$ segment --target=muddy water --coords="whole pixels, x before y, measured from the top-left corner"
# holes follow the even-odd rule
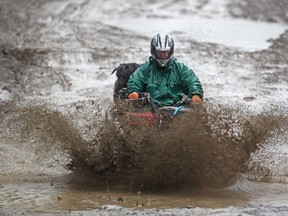
[[[173,192],[151,193],[145,193],[139,194],[128,192],[124,189],[116,188],[109,190],[102,187],[76,185],[69,182],[64,183],[54,178],[52,181],[31,182],[28,177],[25,182],[9,183],[5,183],[1,188],[1,196],[0,200],[1,208],[7,211],[17,209],[26,212],[36,213],[66,211],[88,211],[100,209],[107,205],[127,207],[141,210],[149,208],[169,209],[174,208],[183,208],[224,209],[233,207],[237,208],[244,207],[251,207],[260,205],[282,207],[287,205],[287,194],[288,190],[286,185],[266,183],[258,183],[246,181],[235,183],[232,187],[224,189],[213,189],[205,188],[178,190]],[[60,178],[69,179],[71,176],[63,176]]]
[[[0,200],[6,208],[11,209],[15,206],[22,206],[21,209],[28,211],[42,211],[65,210],[91,210],[100,208],[104,205],[117,205],[130,208],[137,208],[141,209],[146,208],[177,208],[182,207],[221,208],[229,206],[242,206],[246,204],[249,199],[249,197],[232,192],[228,190],[213,190],[205,189],[192,191],[188,193],[179,191],[176,192],[151,194],[135,194],[119,189],[115,189],[111,191],[104,190],[101,188],[56,184],[51,185],[50,181],[45,183],[34,183],[6,184],[1,190],[3,195]]]
[[[140,1],[134,4],[126,3],[115,8],[116,1],[104,3],[96,1],[4,1],[0,3],[0,26],[3,30],[0,34],[0,157],[0,214],[45,214],[49,215],[58,214],[84,215],[95,214],[111,215],[128,214],[148,215],[167,214],[197,215],[202,214],[229,215],[286,215],[288,210],[287,117],[287,105],[288,99],[287,82],[287,16],[282,9],[287,7],[286,1],[268,2],[258,5],[249,0],[241,1],[200,1],[165,4],[160,2]],[[124,62],[144,62],[149,54],[149,41],[157,23],[162,31],[166,29],[177,39],[175,56],[194,68],[204,85],[207,104],[211,104],[211,122],[214,126],[214,136],[209,138],[189,132],[201,130],[190,122],[178,131],[166,134],[162,141],[158,139],[161,135],[146,131],[126,140],[111,126],[105,128],[97,138],[106,111],[110,108],[115,77],[109,75],[118,64]],[[262,37],[257,37],[257,31],[251,31],[259,40],[256,45],[251,43],[256,39],[240,32],[241,38],[236,38],[234,29],[233,39],[223,32],[232,24],[236,16],[242,19],[237,21],[246,31],[260,29]],[[230,122],[228,129],[235,127],[243,133],[226,137],[221,135],[223,122]],[[107,158],[113,161],[111,172],[113,177],[100,174],[101,169],[107,167]],[[191,23],[197,27],[188,29],[176,24],[180,21],[194,20],[198,21]],[[131,148],[144,142],[156,148]],[[142,29],[132,21],[141,16],[141,25],[150,27]],[[65,167],[73,161],[77,169],[72,171]],[[224,29],[218,35],[213,25],[220,25],[218,29]],[[271,27],[276,27],[274,33],[264,31]],[[273,6],[273,15],[264,11]],[[122,25],[117,21],[124,19],[130,21]],[[117,151],[119,155],[111,154],[109,148]],[[122,155],[129,156],[129,160],[122,160]],[[262,23],[250,22],[251,18]],[[248,118],[250,125],[244,124]],[[217,110],[218,105],[224,109]],[[118,180],[124,183],[119,186]],[[148,25],[154,20],[154,25]]]

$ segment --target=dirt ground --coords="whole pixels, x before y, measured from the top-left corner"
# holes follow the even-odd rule
[[[115,77],[109,75],[117,65],[124,62],[135,62],[140,63],[146,60],[149,47],[150,36],[107,24],[110,19],[117,20],[144,18],[148,20],[167,19],[196,16],[202,18],[213,19],[218,17],[278,24],[288,26],[288,2],[284,0],[264,0],[260,3],[252,0],[227,0],[219,2],[211,0],[185,1],[146,1],[124,2],[122,6],[115,0],[106,2],[87,0],[78,1],[44,0],[0,0],[0,153],[1,157],[0,178],[0,189],[5,194],[0,202],[0,215],[34,215],[87,215],[91,214],[104,215],[178,215],[195,215],[204,214],[221,215],[254,214],[267,215],[285,215],[288,211],[287,204],[275,201],[277,205],[265,205],[257,200],[248,207],[242,206],[219,208],[212,206],[205,208],[165,208],[161,210],[157,206],[151,209],[141,210],[131,209],[131,203],[125,208],[120,207],[122,202],[102,204],[92,211],[90,206],[83,210],[81,205],[70,210],[72,206],[64,205],[59,209],[53,205],[49,206],[49,210],[40,208],[41,204],[29,205],[24,202],[12,204],[5,200],[14,186],[19,185],[18,191],[30,190],[26,184],[32,184],[35,191],[39,182],[51,184],[59,184],[61,189],[73,182],[75,177],[65,168],[72,156],[61,146],[90,146],[101,123],[106,110],[111,106]],[[227,142],[225,154],[219,153],[224,181],[229,183],[237,177],[235,170],[245,170],[244,176],[253,182],[268,182],[269,186],[279,183],[287,184],[288,169],[286,150],[287,136],[283,131],[287,130],[288,76],[288,28],[276,38],[269,40],[270,46],[266,49],[249,52],[244,50],[215,43],[197,41],[188,37],[182,32],[172,31],[183,44],[177,51],[177,56],[195,67],[203,81],[207,103],[216,104],[238,102],[253,109],[259,108],[268,110],[253,122],[258,136],[244,137],[242,143],[253,143],[247,151],[247,145],[243,145],[245,156],[237,154]],[[257,158],[256,144],[274,143],[285,150],[264,148],[259,150],[262,159]],[[107,137],[106,144],[120,138],[110,128],[102,133]],[[189,167],[189,161],[171,157],[173,164],[170,171],[177,171],[177,163],[182,163]],[[210,176],[215,184],[220,176],[212,172],[221,165],[208,168],[203,165],[204,169],[210,169]],[[167,144],[170,140],[185,144],[185,140],[180,139],[176,132],[172,135],[167,136]],[[94,158],[96,153],[88,150],[91,160],[85,160],[85,167],[99,161]],[[280,134],[277,139],[266,126],[275,126]],[[161,161],[149,161],[151,167],[162,169],[159,165]],[[243,87],[245,94],[232,94],[235,88]],[[226,166],[229,159],[237,161],[234,165]],[[268,155],[266,151],[277,152],[278,157]],[[174,154],[166,150],[160,149],[164,155]],[[172,180],[173,174],[163,171],[163,175],[168,175]],[[142,172],[138,179],[146,179]],[[144,139],[149,143],[146,138],[139,136],[137,141]],[[222,114],[231,114],[228,108]],[[279,112],[270,117],[271,111]],[[253,190],[249,197],[254,200]],[[78,161],[83,162],[83,158],[79,156]],[[51,202],[44,199],[42,204]],[[18,199],[22,195],[13,194]],[[175,145],[171,142],[170,150]],[[76,149],[78,153],[84,149]],[[210,184],[206,177],[205,183]]]

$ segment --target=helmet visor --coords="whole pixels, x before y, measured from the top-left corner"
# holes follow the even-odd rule
[[[159,60],[165,60],[169,59],[169,57],[170,51],[168,50],[163,51],[161,50],[156,50],[156,58]]]

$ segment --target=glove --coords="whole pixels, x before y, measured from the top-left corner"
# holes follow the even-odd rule
[[[191,102],[194,103],[201,103],[202,101],[203,100],[199,97],[201,96],[195,95],[193,95],[191,99]]]
[[[128,99],[135,99],[139,98],[139,94],[137,92],[133,92],[128,95]]]

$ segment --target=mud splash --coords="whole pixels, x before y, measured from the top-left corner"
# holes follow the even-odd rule
[[[7,125],[14,139],[22,140],[24,142],[38,141],[45,144],[45,151],[49,151],[54,146],[61,146],[62,150],[67,153],[72,161],[69,167],[81,172],[85,170],[91,171],[99,180],[108,183],[123,182],[138,190],[146,188],[160,188],[187,184],[223,186],[231,183],[239,173],[247,171],[246,163],[249,159],[250,154],[256,150],[259,144],[269,137],[270,133],[279,127],[283,119],[281,115],[277,117],[266,113],[276,113],[269,112],[246,118],[244,114],[240,115],[238,109],[223,107],[213,107],[205,114],[205,118],[198,112],[193,112],[181,120],[181,124],[174,128],[167,130],[131,127],[125,123],[121,129],[111,120],[94,122],[81,128],[77,128],[70,116],[66,116],[43,106],[24,108],[15,108],[5,112],[7,117],[3,123]],[[84,138],[85,131],[92,126],[97,135],[93,140]]]
[[[46,158],[50,154],[50,165],[56,163],[69,170],[73,170],[78,176],[87,175],[96,182],[111,187],[118,185],[126,186],[133,191],[158,190],[170,188],[207,186],[212,187],[221,187],[230,185],[242,174],[251,169],[250,157],[268,138],[278,135],[288,125],[284,107],[271,107],[257,114],[249,112],[240,106],[215,105],[207,104],[206,109],[195,110],[179,119],[176,126],[167,129],[144,127],[133,127],[124,119],[119,119],[120,122],[116,122],[106,116],[101,105],[89,100],[76,102],[68,106],[56,109],[38,101],[34,105],[31,101],[27,104],[12,104],[1,107],[1,120],[2,126],[1,137],[10,143],[14,141],[20,145],[26,145],[28,149],[35,152],[39,160]],[[253,170],[257,170],[257,176],[266,175],[267,170],[255,168],[255,163]]]
[[[67,146],[72,158],[69,168],[79,173],[89,173],[90,177],[95,177],[96,182],[103,182],[107,187],[117,184],[127,185],[130,190],[136,191],[199,186],[222,187],[233,183],[241,174],[247,171],[251,153],[255,152],[263,142],[280,128],[283,123],[283,115],[271,115],[271,110],[261,113],[247,116],[240,108],[236,108],[224,106],[211,106],[207,113],[195,111],[179,120],[177,127],[163,130],[158,128],[132,127],[126,121],[120,122],[121,126],[111,120],[105,120],[93,142],[87,142],[80,146],[71,145]]]
[[[61,107],[53,108],[53,104],[47,105],[46,101],[33,101],[18,103],[12,103],[0,106],[0,111],[1,115],[0,120],[2,126],[0,132],[2,147],[1,153],[3,161],[3,165],[1,169],[1,173],[21,174],[30,173],[45,175],[50,173],[57,174],[59,169],[63,173],[64,168],[70,159],[70,153],[66,151],[65,146],[85,146],[89,135],[85,130],[89,130],[93,133],[89,120],[93,117],[100,120],[100,117],[92,111],[84,116],[79,117],[82,113],[79,111],[85,106],[93,106],[93,101],[79,102],[61,109]],[[15,149],[8,155],[4,155],[6,150],[13,148]],[[14,169],[19,169],[19,165],[21,168],[19,171]],[[96,128],[96,124],[93,121],[93,124]],[[80,117],[83,121],[78,121]],[[37,166],[41,166],[41,169],[37,168]]]
[[[287,215],[287,186],[288,180],[287,147],[287,31],[277,39],[268,41],[271,45],[270,49],[249,53],[216,44],[196,42],[193,38],[184,36],[187,31],[175,31],[166,23],[168,29],[177,41],[177,57],[193,67],[205,85],[207,101],[232,103],[238,101],[257,109],[275,103],[285,103],[286,107],[254,114],[233,111],[231,122],[228,108],[209,108],[210,124],[214,123],[212,138],[200,141],[205,135],[192,135],[191,130],[198,131],[188,120],[187,127],[182,128],[188,135],[178,132],[130,129],[126,124],[124,134],[111,122],[104,123],[102,111],[107,107],[99,106],[90,99],[98,101],[104,97],[112,98],[113,78],[108,78],[113,68],[120,63],[129,61],[144,62],[149,51],[150,38],[136,32],[105,25],[106,21],[112,19],[147,19],[147,26],[156,19],[193,18],[229,19],[233,17],[287,24],[287,0],[264,1],[260,4],[250,0],[208,1],[175,1],[170,4],[160,2],[141,1],[115,6],[117,2],[113,0],[100,5],[98,1],[76,1],[2,0],[0,10],[1,27],[0,40],[0,159],[0,186],[1,190],[0,215],[39,215],[70,214],[75,215],[92,214],[115,215],[127,214],[146,215],[168,214],[195,215],[203,214],[224,215],[238,214],[263,215]],[[240,179],[227,188],[236,194],[225,193],[227,187],[206,192],[192,193],[182,196],[178,189],[167,203],[165,194],[156,192],[154,197],[124,192],[113,194],[112,188],[108,194],[103,184],[110,186],[121,182],[135,190],[177,188],[187,186],[184,191],[198,185],[215,186],[230,184],[239,174],[244,174],[244,182]],[[94,181],[93,177],[102,184],[101,190],[86,184],[87,188],[73,189],[84,183],[70,185],[88,169],[90,173],[84,181]],[[217,140],[219,133],[230,127],[240,134],[234,142],[228,142],[230,137],[221,141]],[[73,161],[75,175],[68,175],[65,166]],[[134,208],[143,208],[142,202],[148,210],[141,211]],[[116,207],[108,205],[121,205],[132,209]],[[141,179],[145,171],[149,174],[147,178]],[[161,149],[165,143],[171,150]],[[189,160],[181,156],[191,153]],[[286,112],[283,118],[277,112]],[[194,172],[194,177],[189,176],[190,171]],[[215,159],[218,164],[209,163]],[[197,149],[196,143],[203,145]],[[179,162],[175,159],[179,152]],[[214,180],[218,174],[220,181]],[[243,142],[236,140],[245,137]],[[46,101],[41,105],[39,99]],[[208,170],[211,176],[206,178]],[[180,177],[172,176],[176,172]],[[227,119],[228,128],[224,127]]]

